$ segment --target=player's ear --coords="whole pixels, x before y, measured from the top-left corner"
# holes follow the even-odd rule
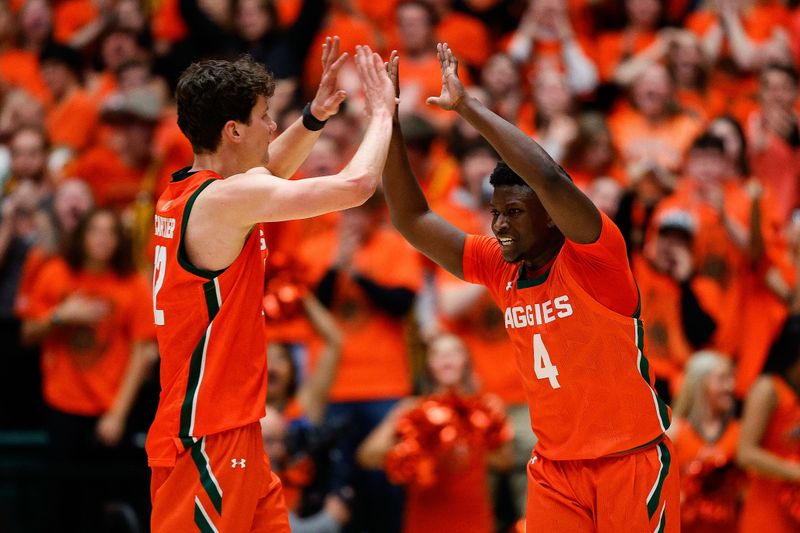
[[[222,132],[222,136],[231,142],[238,143],[241,139],[241,131],[239,127],[239,123],[233,120],[229,120],[224,124]]]

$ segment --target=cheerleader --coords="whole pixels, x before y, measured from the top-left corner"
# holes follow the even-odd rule
[[[407,486],[403,531],[407,533],[457,531],[464,533],[487,533],[493,530],[493,516],[487,484],[488,465],[502,470],[510,467],[512,460],[510,441],[512,433],[500,400],[493,396],[476,394],[469,355],[462,341],[453,335],[442,335],[432,341],[427,352],[424,396],[401,402],[359,447],[357,458],[364,468],[385,468],[391,481]]]
[[[733,416],[734,406],[734,375],[730,360],[718,353],[710,351],[701,351],[692,356],[685,367],[685,376],[673,408],[673,422],[667,433],[674,442],[681,481],[681,530],[685,533],[728,533],[736,530],[738,522],[738,509],[742,475],[735,463],[736,452],[740,433],[740,424]]]

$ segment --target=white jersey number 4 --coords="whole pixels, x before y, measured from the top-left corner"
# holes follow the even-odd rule
[[[534,334],[533,341],[534,365],[534,370],[535,374],[538,379],[548,379],[552,388],[555,389],[561,388],[557,378],[559,374],[556,366],[552,364],[547,350],[543,342],[540,334]]]

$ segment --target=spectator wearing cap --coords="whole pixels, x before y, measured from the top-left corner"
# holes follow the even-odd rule
[[[685,364],[693,352],[711,345],[716,328],[720,296],[719,286],[713,280],[697,272],[693,248],[694,239],[697,231],[697,222],[689,211],[674,209],[662,212],[656,221],[657,233],[643,255],[635,257],[633,266],[640,292],[642,318],[645,325],[645,353],[656,376],[656,388],[662,398],[669,402],[680,384]]]
[[[80,52],[67,46],[56,44],[49,44],[39,54],[42,76],[53,97],[53,105],[46,113],[46,124],[49,137],[54,148],[64,148],[72,153],[76,153],[86,148],[93,140],[99,118],[98,103],[82,86],[84,62]]]
[[[153,158],[151,148],[154,132],[162,113],[162,101],[151,89],[141,88],[125,94],[119,93],[108,98],[101,108],[101,120],[112,127],[112,133],[108,143],[95,146],[84,153],[67,165],[64,172],[68,175],[79,177],[87,181],[92,189],[98,206],[105,207],[110,206],[125,207],[131,204],[142,187],[145,176],[158,172],[160,164]]]

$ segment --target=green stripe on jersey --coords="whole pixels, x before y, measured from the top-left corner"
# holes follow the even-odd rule
[[[664,481],[669,472],[671,458],[669,450],[665,443],[661,442],[656,446],[659,454],[659,461],[661,465],[656,482],[647,499],[647,506],[649,519],[652,519],[658,508]]]
[[[639,370],[642,377],[651,389],[654,391],[652,383],[650,379],[650,374],[649,363],[644,352],[644,329],[642,319],[635,318],[636,336],[636,342],[639,355]],[[670,425],[669,412],[667,407],[659,396],[653,392],[657,410],[661,425],[666,430]]]
[[[195,497],[195,504],[194,521],[199,530],[203,533],[219,533],[211,521],[202,505],[197,497]]]
[[[179,437],[186,448],[193,443],[193,423],[196,417],[195,409],[196,398],[199,393],[199,386],[202,380],[205,359],[212,323],[222,303],[218,301],[216,280],[213,279],[203,284],[203,289],[208,316],[209,325],[193,351],[190,362],[186,393],[182,404],[180,416]]]
[[[191,447],[191,455],[200,475],[200,480],[203,487],[218,514],[222,515],[222,493],[220,489],[212,478],[213,474],[211,470],[211,466],[203,450],[205,440],[202,438]]]

